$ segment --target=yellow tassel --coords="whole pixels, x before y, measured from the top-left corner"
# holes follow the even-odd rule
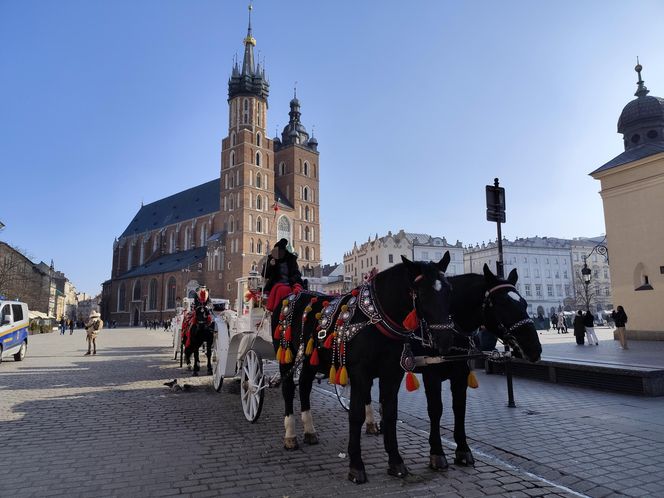
[[[473,371],[470,371],[468,375],[467,382],[468,387],[475,389],[479,387],[479,383]]]
[[[292,352],[290,348],[285,349],[284,362],[285,364],[289,364],[293,362],[293,356]]]
[[[336,374],[336,369],[334,365],[332,365],[330,369],[329,376],[329,383],[331,384],[335,384]]]
[[[318,312],[317,314],[316,312],[315,318],[318,320],[320,320],[321,316],[322,318],[322,313]]]
[[[344,312],[348,310],[348,306],[344,304],[343,306],[342,304],[341,311]]]
[[[312,307],[311,306],[307,306],[304,311],[307,313],[311,312],[312,311]]]
[[[347,385],[348,379],[347,370],[345,366],[343,366],[340,373],[339,382],[340,385],[345,386]]]
[[[310,356],[313,352],[314,346],[314,342],[313,338],[310,338],[307,343],[307,345],[305,351],[305,355]]]
[[[280,345],[277,351],[276,356],[276,357],[279,363],[283,363],[283,350],[281,346]]]

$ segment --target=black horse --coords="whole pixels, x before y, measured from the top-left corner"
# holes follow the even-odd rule
[[[427,408],[430,421],[430,469],[443,470],[449,467],[441,445],[440,422],[443,410],[441,391],[442,380],[450,380],[454,418],[455,465],[474,465],[474,458],[467,443],[465,429],[466,395],[470,370],[467,360],[454,361],[453,356],[465,356],[474,349],[471,340],[472,333],[482,325],[514,349],[515,356],[525,357],[532,362],[539,361],[542,350],[537,331],[532,320],[527,313],[527,304],[515,288],[518,277],[516,270],[512,270],[506,280],[497,278],[485,264],[483,274],[465,274],[448,278],[452,287],[451,310],[456,330],[451,342],[436,350],[412,343],[419,364],[425,360],[429,365],[415,369],[422,374],[427,401]],[[444,360],[446,356],[452,360]]]
[[[183,338],[185,341],[185,347],[184,352],[187,365],[190,365],[192,353],[194,357],[193,376],[198,376],[200,369],[199,350],[204,343],[206,347],[205,351],[207,360],[207,374],[211,376],[213,372],[211,360],[212,350],[214,338],[213,321],[212,315],[208,306],[210,302],[208,290],[203,287],[197,290],[195,294],[193,310],[189,313],[183,322]]]
[[[379,273],[369,282],[347,294],[334,298],[305,291],[290,296],[277,306],[272,317],[275,349],[282,376],[282,388],[286,409],[284,446],[289,450],[297,447],[294,426],[293,409],[294,385],[291,375],[297,364],[302,364],[299,382],[301,409],[305,432],[304,441],[310,445],[318,442],[310,410],[310,391],[316,371],[329,375],[332,383],[351,383],[348,454],[350,459],[349,479],[356,483],[364,483],[367,479],[361,455],[361,428],[365,420],[365,405],[370,399],[372,380],[378,376],[383,407],[383,433],[385,448],[388,455],[388,474],[404,478],[409,473],[399,453],[396,434],[397,406],[398,391],[404,375],[404,360],[409,350],[406,346],[413,329],[450,330],[449,312],[450,288],[444,273],[451,258],[447,252],[439,263],[412,262],[402,256],[403,263]],[[416,326],[403,325],[408,317]]]

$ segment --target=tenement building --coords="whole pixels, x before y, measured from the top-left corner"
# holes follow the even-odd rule
[[[619,117],[617,131],[623,135],[624,152],[592,172],[592,177],[600,181],[608,243],[613,299],[615,305],[623,305],[628,315],[627,332],[628,338],[664,339],[664,250],[664,172],[664,99],[650,95],[641,74],[643,68],[638,62],[635,68],[638,75],[636,98],[627,103]]]
[[[145,320],[164,320],[171,317],[180,301],[200,285],[207,285],[213,297],[235,300],[237,279],[261,268],[266,255],[277,240],[285,237],[299,257],[300,267],[306,272],[320,264],[319,183],[319,156],[317,140],[302,125],[300,103],[296,96],[290,101],[289,121],[278,138],[267,138],[269,85],[264,66],[254,59],[255,39],[252,34],[250,17],[242,64],[234,63],[228,84],[228,135],[222,139],[220,173],[216,178],[141,207],[119,238],[114,242],[111,278],[103,284],[102,311],[104,320],[115,320],[120,324],[136,325]]]

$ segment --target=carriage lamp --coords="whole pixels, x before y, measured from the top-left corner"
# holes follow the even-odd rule
[[[588,267],[586,262],[586,258],[584,256],[584,265],[582,269],[581,270],[582,277],[585,285],[589,284],[591,280],[591,271]]]

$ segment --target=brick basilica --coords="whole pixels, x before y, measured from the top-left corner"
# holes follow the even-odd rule
[[[289,121],[278,138],[267,138],[269,84],[263,65],[254,60],[255,39],[252,35],[250,16],[248,30],[244,43],[243,64],[234,63],[228,84],[229,122],[227,136],[222,140],[220,174],[218,178],[142,206],[119,238],[114,241],[111,279],[103,283],[101,308],[103,320],[116,320],[119,325],[137,325],[146,320],[165,320],[174,315],[176,306],[199,285],[207,285],[212,297],[230,299],[234,305],[236,297],[236,280],[252,271],[260,271],[265,257],[277,240],[285,237],[297,253],[303,274],[320,264],[319,183],[319,156],[317,140],[308,133],[300,121],[300,104],[296,96],[290,101]]]

